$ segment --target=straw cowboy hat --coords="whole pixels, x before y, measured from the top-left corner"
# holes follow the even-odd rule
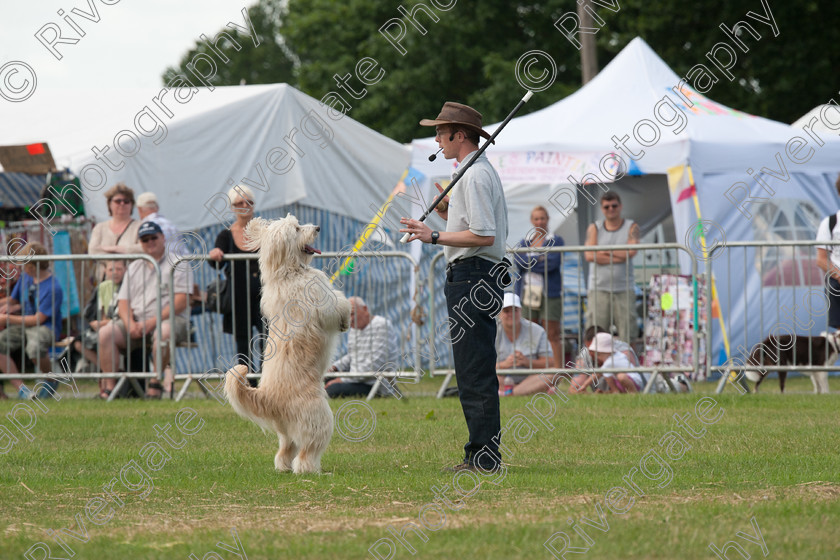
[[[433,126],[451,124],[462,126],[474,131],[484,138],[489,139],[491,135],[482,129],[482,114],[469,106],[454,102],[446,102],[437,118],[433,120],[427,119],[423,119],[418,123],[422,126]]]

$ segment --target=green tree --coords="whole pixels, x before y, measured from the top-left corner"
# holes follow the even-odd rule
[[[287,82],[318,99],[331,91],[339,92],[352,106],[349,116],[403,143],[432,132],[418,125],[419,118],[436,116],[444,99],[460,101],[481,109],[486,123],[496,122],[505,117],[525,91],[513,76],[518,58],[535,48],[551,55],[558,71],[553,86],[535,96],[521,111],[522,115],[552,104],[577,90],[581,84],[580,53],[553,25],[562,15],[576,10],[576,0],[516,1],[399,0],[390,3],[377,0],[262,0],[248,11],[265,45],[227,53],[233,61],[221,69],[214,83],[222,84]],[[604,23],[596,35],[598,61],[601,69],[636,36],[641,36],[680,77],[697,64],[707,65],[720,79],[722,75],[704,55],[718,42],[731,42],[719,28],[720,23],[731,27],[742,20],[751,24],[762,37],[758,41],[745,32],[740,36],[750,51],[739,51],[732,82],[722,77],[707,95],[714,100],[740,110],[789,123],[837,94],[832,74],[840,65],[840,3],[817,0],[784,3],[776,0],[699,0],[688,5],[656,0],[612,0],[616,13],[602,6],[594,8]],[[354,77],[357,63],[368,56],[386,73],[379,82],[365,87]],[[402,19],[406,36],[399,41],[401,53],[379,30],[394,18]],[[414,17],[425,33],[405,21],[397,6],[410,10],[421,3],[431,9],[437,21],[419,10]],[[769,26],[745,17],[749,11],[762,15],[769,4],[780,32],[775,38]],[[334,78],[349,75],[349,85],[362,94],[353,98],[338,87]],[[184,56],[179,67],[169,71],[182,72],[193,54],[207,48],[201,44]],[[387,28],[396,33],[396,24]]]
[[[220,30],[232,35],[242,48],[238,50],[228,41],[223,39],[218,43],[218,47],[230,61],[225,64],[214,54],[203,40],[196,40],[196,45],[183,56],[176,67],[168,67],[162,77],[164,84],[168,83],[173,75],[180,74],[190,77],[186,67],[197,53],[203,53],[212,56],[217,62],[217,75],[208,81],[215,86],[227,85],[285,83],[293,82],[294,76],[294,64],[293,57],[285,46],[279,31],[283,13],[281,1],[275,0],[260,0],[260,2],[248,8],[248,14],[259,40],[259,46],[255,47],[251,38],[227,27]],[[218,32],[206,35],[212,40]]]
[[[529,111],[543,107],[574,91],[579,85],[578,52],[555,31],[540,5],[521,6],[498,1],[474,3],[448,1],[454,6],[448,11],[434,9],[437,23],[425,13],[415,13],[415,20],[426,30],[426,34],[405,22],[405,36],[399,43],[406,53],[402,53],[379,31],[390,19],[401,17],[396,2],[387,4],[368,0],[348,0],[339,4],[329,0],[290,0],[282,32],[289,46],[299,59],[298,88],[320,99],[328,91],[340,92],[333,76],[352,75],[359,60],[365,57],[373,58],[386,73],[380,82],[366,87],[364,97],[348,101],[354,106],[350,114],[355,119],[399,141],[430,135],[432,130],[418,126],[419,118],[436,116],[444,100],[456,100],[481,108],[486,124],[502,120],[525,92],[513,76],[516,60],[530,48],[550,51],[558,66],[558,81],[550,89],[536,97],[528,105]],[[397,35],[397,25],[391,25],[392,35]],[[354,76],[349,83],[360,86]],[[415,4],[404,2],[409,9]]]

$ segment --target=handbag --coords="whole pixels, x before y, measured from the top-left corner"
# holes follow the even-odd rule
[[[219,312],[223,314],[229,314],[232,310],[231,297],[228,278],[223,275],[208,285],[206,289],[206,298],[205,303],[207,311],[215,312]]]
[[[535,286],[530,284],[523,287],[521,301],[523,305],[532,308],[537,309],[541,307],[543,300],[543,290],[541,286]]]

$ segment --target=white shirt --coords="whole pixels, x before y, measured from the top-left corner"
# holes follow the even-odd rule
[[[481,257],[494,262],[499,262],[505,256],[506,242],[508,235],[508,213],[500,177],[483,153],[468,170],[451,191],[446,232],[459,232],[468,230],[479,236],[495,236],[493,246],[469,247],[458,247],[444,246],[444,252],[448,263],[458,258]],[[477,152],[471,152],[462,160],[462,165],[468,163]]]
[[[367,326],[363,329],[351,328],[348,334],[348,352],[333,364],[338,371],[365,372],[390,371],[397,368],[397,353],[399,345],[396,334],[390,322],[382,316],[373,316]],[[356,378],[341,378],[347,382],[359,382],[363,380]]]
[[[828,231],[829,223],[828,225],[829,218],[827,217],[822,220],[817,230],[816,241],[840,241],[840,212],[837,212],[838,220],[832,233]],[[836,245],[829,245],[825,246],[818,246],[818,248],[823,248],[829,253],[831,262],[837,267],[840,268],[840,246]]]
[[[622,352],[618,351],[610,356],[601,367],[606,368],[622,368],[627,375],[635,382],[638,387],[645,387],[645,379],[640,373],[629,371],[633,366],[627,356]],[[613,376],[613,373],[603,373],[605,377]]]
[[[517,337],[514,341],[510,340],[502,327],[498,326],[495,344],[498,362],[508,358],[516,349],[528,358],[535,359],[539,357],[553,357],[553,352],[547,341],[546,331],[538,324],[522,319],[515,331]],[[521,364],[517,362],[516,369],[529,369],[529,364]]]
[[[157,280],[154,269],[147,260],[136,260],[130,263],[120,288],[118,300],[128,300],[135,319],[140,322],[150,318],[156,317]],[[188,263],[182,263],[177,267],[174,277],[174,294],[180,293],[191,294],[193,281],[191,268]],[[169,289],[170,273],[173,265],[165,254],[158,263],[161,271],[161,310],[170,304]],[[188,319],[189,305],[179,315]]]

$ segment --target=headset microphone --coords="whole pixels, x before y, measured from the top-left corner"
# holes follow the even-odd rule
[[[435,161],[436,158],[438,153],[440,153],[443,149],[444,148],[440,148],[435,154],[429,156],[428,159],[431,162]],[[454,139],[454,133],[450,135],[449,140],[451,143]]]

